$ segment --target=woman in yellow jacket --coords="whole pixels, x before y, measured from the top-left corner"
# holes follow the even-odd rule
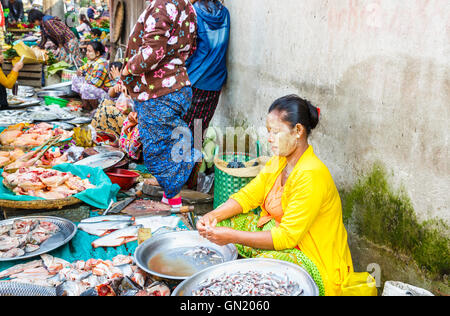
[[[202,217],[196,226],[202,236],[219,245],[235,243],[242,257],[273,258],[292,262],[300,265],[308,271],[318,286],[320,295],[341,295],[341,284],[353,270],[352,260],[347,241],[347,233],[343,223],[341,201],[338,192],[328,169],[317,157],[308,142],[309,133],[318,125],[320,110],[298,96],[291,95],[276,100],[270,108],[267,118],[267,127],[269,134],[269,142],[275,155],[255,179],[220,207]],[[259,216],[250,211],[259,207],[263,210]]]
[[[12,70],[8,76],[7,75],[6,77],[1,68],[1,64],[3,64],[4,60],[4,58],[1,52],[0,50],[0,109],[7,109],[8,107],[6,88],[11,89],[12,89],[17,80],[19,73],[19,71],[23,68],[24,64],[20,61],[18,62],[14,65]]]

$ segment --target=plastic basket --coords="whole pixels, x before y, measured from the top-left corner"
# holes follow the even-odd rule
[[[255,177],[238,177],[230,175],[215,167],[214,202],[214,209],[218,207],[227,201],[231,195],[237,192],[242,188],[252,181]],[[224,153],[220,155],[219,154],[219,158],[227,162],[232,162],[236,157],[238,162],[247,162],[255,158],[257,158],[248,154],[240,153]]]
[[[68,82],[72,81],[72,76],[76,74],[76,70],[69,70],[66,69],[62,70],[61,78],[61,82]]]

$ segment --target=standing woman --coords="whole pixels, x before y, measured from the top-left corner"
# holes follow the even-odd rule
[[[68,26],[57,17],[46,15],[40,11],[35,9],[31,9],[28,15],[29,22],[40,26],[42,35],[42,39],[39,45],[39,48],[44,49],[47,42],[49,40],[55,44],[59,48],[53,52],[57,59],[71,64],[75,62],[77,66],[81,66],[83,63],[81,59],[81,54],[78,39]]]
[[[181,198],[180,193],[190,174],[196,161],[200,158],[200,153],[193,149],[192,135],[187,125],[182,118],[192,103],[192,90],[185,64],[186,60],[191,56],[195,42],[196,26],[196,15],[193,7],[189,0],[153,0],[139,18],[129,38],[124,68],[122,74],[122,80],[135,103],[138,119],[140,137],[143,145],[144,161],[147,168],[156,179],[164,191],[163,202],[176,206],[181,205]],[[180,131],[183,135],[180,140]]]
[[[208,127],[217,107],[221,90],[226,81],[227,77],[226,56],[228,48],[230,31],[230,15],[228,9],[222,4],[220,0],[191,0],[194,5],[198,18],[197,43],[197,49],[194,54],[187,62],[188,73],[193,89],[193,99],[192,104],[184,118],[192,132],[194,132],[194,121],[199,118],[202,122],[202,132],[204,133]]]

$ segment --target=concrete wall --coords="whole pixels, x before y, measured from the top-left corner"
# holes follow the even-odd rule
[[[226,0],[232,19],[231,41],[228,59],[230,75],[213,122],[214,126],[265,126],[265,116],[268,108],[275,99],[294,92],[308,99],[322,109],[321,123],[310,139],[316,152],[329,168],[339,188],[351,186],[361,172],[367,171],[375,161],[382,161],[393,174],[397,185],[403,184],[420,219],[438,217],[450,222],[450,167],[449,163],[450,105],[450,2],[446,0],[283,0],[276,1],[261,0]],[[266,135],[262,132],[260,136],[266,144]]]

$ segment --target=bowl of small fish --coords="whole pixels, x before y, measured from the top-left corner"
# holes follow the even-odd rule
[[[143,243],[137,248],[134,255],[136,264],[143,270],[152,275],[164,279],[176,282],[185,280],[196,273],[212,266],[236,260],[238,255],[236,247],[232,244],[221,246],[212,243],[200,236],[197,231],[179,231],[154,236]]]
[[[318,288],[311,276],[301,267],[295,264],[280,260],[260,258],[252,258],[233,261],[210,267],[197,273],[181,283],[176,287],[171,296],[318,296],[319,292]]]

